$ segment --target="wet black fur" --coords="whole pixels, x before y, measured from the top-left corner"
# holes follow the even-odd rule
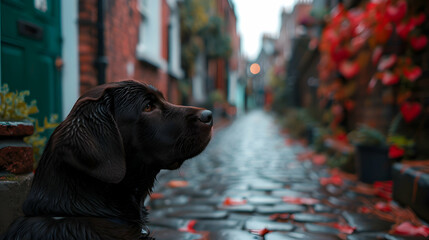
[[[165,101],[161,93],[152,87],[133,81],[124,81],[100,86],[91,90],[79,98],[69,115],[56,129],[49,140],[36,172],[30,192],[23,206],[24,217],[18,218],[0,239],[6,240],[31,239],[55,240],[72,239],[81,240],[152,239],[141,233],[145,227],[147,214],[143,204],[145,197],[150,193],[157,175],[161,169],[176,169],[187,159],[199,154],[207,145],[211,136],[211,125],[201,122],[199,116],[203,109],[173,105]],[[148,104],[154,109],[149,112],[143,111]]]

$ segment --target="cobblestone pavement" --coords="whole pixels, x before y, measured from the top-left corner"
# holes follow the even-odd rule
[[[225,240],[247,240],[336,239],[425,239],[423,238],[405,238],[387,234],[394,224],[371,213],[363,213],[369,202],[380,201],[374,197],[355,191],[356,182],[346,180],[342,185],[334,184],[321,185],[320,179],[325,177],[329,180],[330,172],[327,168],[314,165],[309,161],[297,161],[297,153],[306,150],[298,145],[288,146],[272,116],[262,111],[254,111],[238,119],[229,126],[214,133],[214,137],[205,151],[195,158],[187,161],[179,170],[161,172],[151,198],[148,202],[150,228],[152,235],[158,240],[189,240],[196,239]]]

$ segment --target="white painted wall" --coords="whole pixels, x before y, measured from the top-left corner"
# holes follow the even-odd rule
[[[64,63],[62,71],[62,117],[65,118],[69,113],[75,102],[79,96],[79,68],[78,45],[78,0],[61,0],[61,29],[63,41],[62,48],[62,58]]]

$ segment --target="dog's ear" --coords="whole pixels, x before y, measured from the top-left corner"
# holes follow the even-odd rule
[[[109,88],[97,89],[79,99],[64,122],[58,128],[57,137],[53,140],[57,142],[52,145],[57,147],[64,161],[89,175],[102,181],[110,183],[118,183],[125,177],[126,168],[124,148],[119,130],[113,115],[114,110],[113,97]]]

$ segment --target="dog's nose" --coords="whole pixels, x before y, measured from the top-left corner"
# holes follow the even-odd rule
[[[208,110],[203,110],[205,111],[202,111],[200,116],[199,119],[202,122],[208,125],[213,126],[213,123],[212,112]]]

